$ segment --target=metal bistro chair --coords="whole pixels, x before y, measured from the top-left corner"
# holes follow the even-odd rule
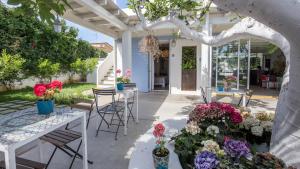
[[[80,141],[77,148],[75,149],[71,148],[68,144],[82,137],[82,134],[78,132],[68,129],[69,125],[68,123],[65,128],[66,129],[56,130],[40,138],[40,139],[48,142],[55,146],[55,148],[50,157],[46,165],[47,169],[57,149],[59,149],[71,157],[72,157],[72,160],[69,169],[71,169],[76,158],[80,158],[81,159],[83,158],[81,154],[80,155],[79,150],[82,144],[82,138]],[[88,111],[88,115],[86,127],[88,129],[89,124],[90,120],[91,114],[94,108],[94,102],[90,100],[76,100],[74,104],[70,105],[71,109],[75,108],[78,109],[86,110]],[[94,163],[92,161],[88,161],[89,165]]]
[[[247,102],[245,106],[246,108],[248,106],[251,100],[253,94],[253,90],[249,90],[247,89],[245,93],[246,95]],[[242,95],[237,105],[239,107],[240,107],[243,99],[243,95]]]
[[[115,89],[93,89],[93,91],[95,99],[96,106],[96,110],[99,115],[101,119],[98,127],[96,132],[96,136],[98,136],[100,130],[101,131],[106,132],[115,133],[115,140],[117,140],[117,136],[119,131],[120,126],[125,126],[124,123],[123,118],[124,110],[124,106],[121,106],[116,102],[115,97],[116,93]],[[112,99],[111,103],[101,106],[99,104],[99,98],[103,97],[104,96],[111,96]],[[117,128],[115,131],[111,130],[107,130],[101,129],[101,126],[103,122],[107,125],[107,128],[109,128],[113,125],[117,126]],[[106,119],[107,115],[111,115],[111,119],[109,123],[107,119]],[[118,120],[117,124],[112,122],[116,120]],[[117,117],[117,119],[114,119],[115,114]]]
[[[208,104],[207,97],[205,96],[207,96],[205,91],[203,87],[199,87],[201,88],[201,92],[203,100],[205,103],[206,104]]]
[[[132,118],[133,121],[135,121],[135,118],[132,111],[136,100],[136,95],[138,94],[137,91],[134,91],[134,94],[130,97],[128,98],[127,105],[129,111],[128,118],[127,124],[128,123],[130,118]],[[123,85],[125,89],[129,89],[136,88],[136,83],[127,83],[123,84]],[[121,99],[119,94],[118,101],[118,105],[124,105],[124,99]]]

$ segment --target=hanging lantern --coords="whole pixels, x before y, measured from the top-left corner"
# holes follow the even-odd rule
[[[159,54],[160,54],[159,43],[158,39],[154,36],[152,35],[148,35],[146,36],[141,40],[139,44],[140,48],[140,52],[146,53],[151,55],[149,56],[155,56]]]
[[[59,19],[58,14],[57,17],[54,22],[54,31],[59,33],[60,31],[61,33],[62,26],[61,21]]]
[[[175,38],[171,40],[171,47],[174,48],[176,47],[176,39]]]

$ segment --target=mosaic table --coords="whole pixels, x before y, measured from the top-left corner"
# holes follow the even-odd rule
[[[69,108],[65,107],[66,108],[56,108],[54,113],[47,116],[45,115],[38,115],[36,108],[30,108],[3,115],[0,115],[0,151],[4,152],[5,157],[6,169],[16,169],[15,150],[29,143],[38,139],[42,136],[55,130],[60,128],[69,123],[77,120],[81,120],[82,137],[83,153],[83,169],[88,169],[87,158],[87,147],[86,143],[87,139],[86,130],[86,113],[78,111],[73,111]]]

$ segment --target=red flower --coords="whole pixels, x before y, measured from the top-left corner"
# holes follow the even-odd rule
[[[49,85],[48,83],[48,86],[49,88],[53,89],[57,89],[62,90],[63,83],[57,80],[52,81]]]
[[[157,124],[154,126],[153,136],[154,135],[156,137],[162,137],[164,133],[165,129],[164,125],[161,123]]]
[[[44,84],[36,84],[34,87],[34,94],[39,97],[42,97],[45,93],[47,89],[46,85]]]

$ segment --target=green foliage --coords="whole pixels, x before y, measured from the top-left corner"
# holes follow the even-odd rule
[[[100,58],[106,58],[108,55],[108,53],[107,53],[102,50],[100,50],[99,53]]]
[[[16,81],[19,80],[23,79],[22,78],[20,75],[22,72],[22,66],[25,61],[25,60],[18,55],[11,55],[6,52],[6,50],[3,50],[0,56],[0,83],[6,87],[7,89],[11,89]]]
[[[170,11],[176,13],[177,17],[183,20],[187,21],[189,20],[202,19],[203,15],[208,11],[209,7],[211,4],[211,2],[205,5],[200,1],[190,0],[158,0],[148,1],[132,0],[128,0],[129,4],[129,8],[133,9],[136,13],[139,8],[144,8],[146,9],[144,14],[147,19],[151,21],[153,21],[165,16],[169,15]]]
[[[196,69],[196,51],[197,51],[196,47],[183,47],[182,50],[182,69],[185,70],[189,70]]]
[[[98,57],[100,54],[98,50],[93,48],[89,43],[83,40],[77,40],[78,30],[71,27],[67,27],[64,22],[60,33],[55,32],[53,26],[52,26],[40,21],[40,19],[21,13],[16,9],[9,9],[0,4],[0,50],[6,49],[9,54],[18,54],[27,61],[23,65],[23,72],[26,77],[34,76],[40,78],[38,67],[40,59],[46,59],[53,63],[59,63],[61,66],[58,73],[67,73],[70,69],[70,64],[76,61],[77,58],[86,59],[92,57]]]
[[[62,16],[66,9],[65,6],[71,7],[70,6],[67,0],[8,0],[7,3],[16,7],[17,7],[18,12],[21,13],[25,15],[29,15],[37,17],[40,17],[42,21],[46,21],[49,24],[53,24],[53,23],[55,19],[55,14]]]
[[[93,96],[83,95],[83,92],[90,89],[95,87],[95,84],[81,83],[76,83],[74,84],[64,84],[63,90],[55,95],[55,103],[58,104],[70,104],[74,98],[79,98],[83,99],[87,98],[91,98]],[[0,92],[0,102],[4,102],[14,100],[19,100],[36,101],[36,97],[32,91],[34,90],[30,87],[27,88],[19,90]]]
[[[77,59],[75,62],[71,63],[71,71],[74,73],[76,73],[80,75],[82,80],[85,80],[85,78],[87,74],[92,72],[95,68],[98,62],[98,58],[91,58],[83,60],[81,59]]]
[[[51,81],[53,76],[58,74],[60,69],[60,64],[58,63],[54,63],[47,59],[40,59],[37,66],[37,70],[36,74],[38,78],[39,77],[41,81],[47,80],[49,82]]]

